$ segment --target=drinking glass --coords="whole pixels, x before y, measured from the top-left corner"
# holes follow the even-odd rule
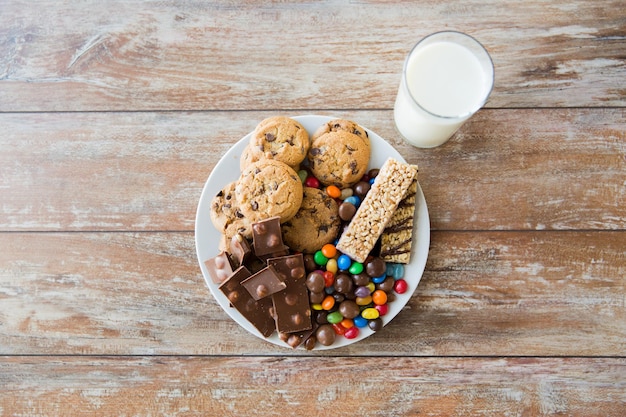
[[[404,64],[400,85],[394,107],[394,120],[397,129],[408,143],[421,148],[432,148],[445,143],[457,130],[461,125],[485,104],[492,90],[494,81],[494,67],[489,53],[476,39],[464,33],[452,31],[445,31],[432,34],[419,41],[408,54]]]

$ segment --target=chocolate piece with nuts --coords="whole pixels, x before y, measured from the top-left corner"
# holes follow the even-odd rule
[[[221,251],[218,255],[213,258],[209,259],[204,262],[211,277],[212,281],[216,284],[220,284],[225,281],[228,277],[232,275],[233,271],[233,266],[227,252]]]
[[[255,256],[262,257],[269,255],[279,256],[287,254],[289,249],[283,242],[280,221],[279,217],[275,216],[267,219],[256,222],[252,225],[253,235],[253,243]]]
[[[275,330],[275,322],[272,313],[272,302],[270,298],[255,300],[246,289],[242,286],[242,282],[251,276],[251,273],[243,266],[237,269],[230,277],[219,286],[220,291],[227,297],[233,307],[239,311],[264,337],[269,337]]]
[[[269,265],[257,273],[246,279],[241,283],[255,300],[258,300],[262,298],[267,297],[286,288],[286,284],[281,280],[273,266]]]
[[[286,286],[284,290],[272,295],[276,322],[276,327],[279,333],[292,333],[305,331],[312,328],[311,315],[308,292],[306,285],[306,276],[302,254],[298,254],[268,259],[268,264],[274,267]]]

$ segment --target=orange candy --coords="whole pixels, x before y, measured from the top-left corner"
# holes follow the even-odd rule
[[[382,290],[377,290],[372,293],[372,301],[377,305],[382,305],[386,303],[387,301],[387,294]]]
[[[339,323],[346,329],[349,329],[353,327],[354,325],[354,323],[352,319],[346,319],[348,318],[344,319]]]
[[[329,243],[330,244],[325,244],[321,249],[322,254],[327,258],[332,258],[336,255],[337,251],[334,245]]]
[[[331,197],[333,198],[337,198],[341,197],[341,191],[338,187],[333,185],[329,185],[326,189],[326,193]]]
[[[334,307],[335,301],[334,297],[331,295],[329,295],[325,297],[321,304],[322,308],[327,311],[332,309]]]

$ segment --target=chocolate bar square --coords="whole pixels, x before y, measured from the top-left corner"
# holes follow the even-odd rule
[[[221,251],[218,255],[213,258],[206,260],[204,263],[211,277],[212,281],[216,284],[221,284],[233,274],[233,267],[230,259],[227,252]]]
[[[281,280],[273,266],[269,265],[257,273],[246,279],[241,283],[255,300],[257,300],[269,296],[286,288],[286,284]]]
[[[225,281],[218,287],[228,299],[233,307],[241,313],[264,337],[268,337],[274,332],[276,327],[274,319],[271,313],[273,305],[271,298],[255,300],[245,288],[240,283],[251,276],[250,272],[245,266],[241,266]]]
[[[283,243],[282,234],[279,217],[275,216],[267,219],[255,222],[252,226],[253,234],[253,243],[255,256],[262,257],[269,255],[274,255],[279,256],[288,253],[288,247]]]
[[[312,328],[311,313],[309,301],[308,290],[306,286],[306,275],[303,258],[302,254],[291,255],[268,259],[268,264],[273,266],[286,285],[285,289],[272,295],[277,331],[283,333],[288,333],[301,332]]]

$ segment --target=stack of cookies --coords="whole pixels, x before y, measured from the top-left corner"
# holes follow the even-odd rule
[[[260,122],[251,135],[250,140],[240,158],[240,177],[235,181],[226,184],[212,200],[210,216],[213,224],[223,237],[220,247],[225,248],[230,239],[239,234],[248,239],[252,238],[252,223],[272,217],[279,217],[282,225],[285,242],[292,250],[307,253],[314,252],[337,236],[341,223],[336,202],[321,189],[304,186],[298,172],[303,170],[316,178],[324,185],[335,185],[341,189],[349,187],[359,181],[367,171],[371,150],[369,138],[365,129],[352,121],[340,119],[330,121],[320,126],[311,137],[305,128],[296,120],[285,116],[272,116]]]

